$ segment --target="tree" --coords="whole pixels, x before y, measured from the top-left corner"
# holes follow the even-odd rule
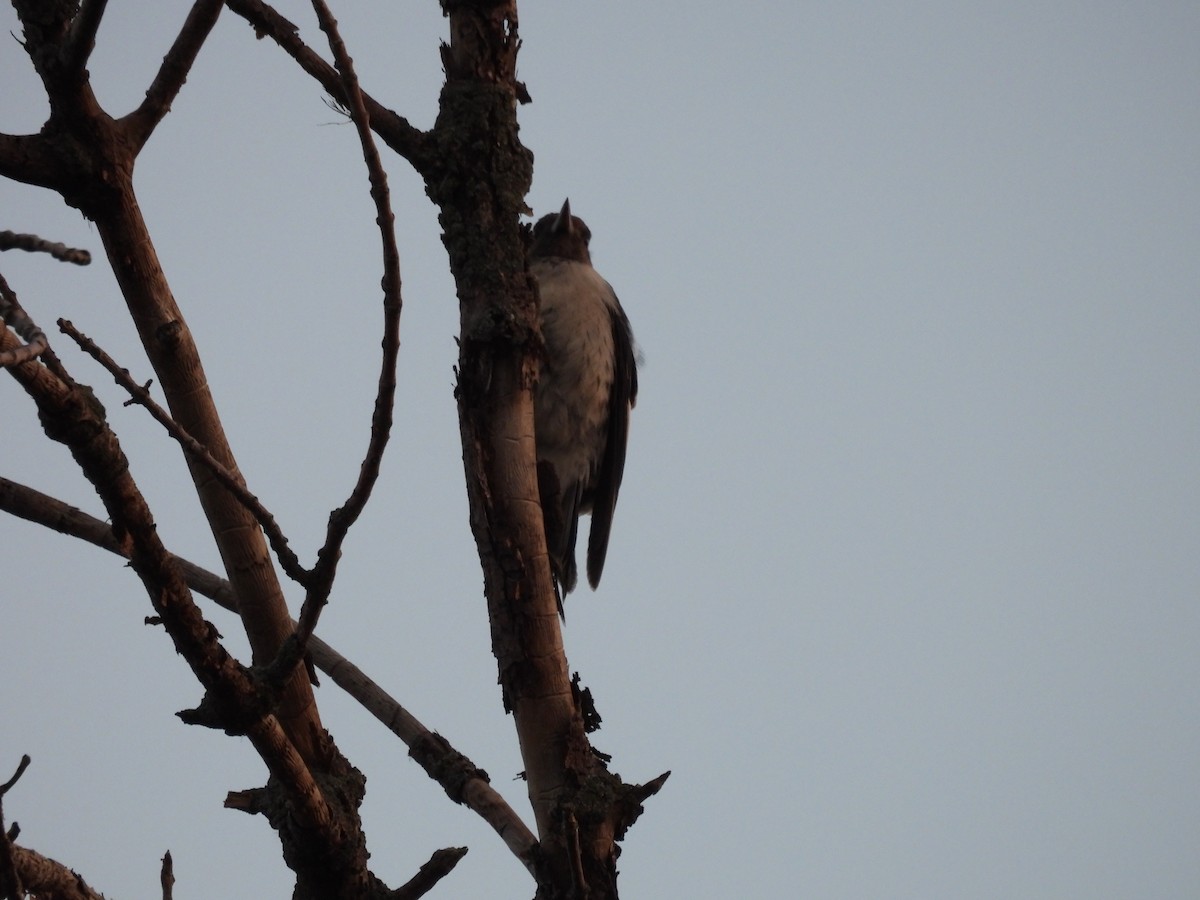
[[[86,69],[106,3],[14,0],[27,52],[45,88],[51,114],[39,134],[0,135],[0,174],[56,192],[94,223],[167,405],[68,321],[59,328],[105,367],[178,441],[226,573],[222,579],[177,557],[164,545],[118,440],[93,392],[69,373],[7,283],[1,281],[2,361],[36,406],[47,437],[66,445],[104,503],[108,525],[25,486],[0,481],[0,504],[9,512],[61,529],[128,559],[151,599],[155,616],[204,689],[204,699],[182,719],[248,739],[271,773],[264,788],[230,793],[225,805],[264,816],[277,833],[299,897],[420,896],[453,867],[465,849],[440,850],[407,885],[391,889],[371,872],[359,814],[365,782],[322,725],[305,660],[325,671],[392,727],[432,778],[487,820],[533,876],[539,897],[615,897],[617,844],[666,775],[642,785],[623,783],[586,737],[599,724],[589,694],[568,671],[537,497],[531,400],[540,343],[536,297],[525,260],[527,235],[520,225],[533,159],[517,138],[517,104],[527,95],[516,77],[518,22],[515,2],[442,0],[451,38],[441,51],[446,77],[435,127],[423,133],[361,89],[331,13],[320,0],[313,4],[334,60],[328,64],[272,7],[254,0],[196,0],[139,107],[121,116],[101,108]],[[382,248],[383,355],[368,449],[351,496],[330,515],[325,542],[308,568],[289,547],[287,538],[242,478],[206,380],[199,349],[160,264],[133,185],[134,161],[174,101],[218,16],[226,6],[286,52],[354,121],[368,170]],[[471,524],[483,569],[488,613],[505,707],[514,717],[536,829],[529,829],[470,760],[408,714],[313,634],[336,578],[343,541],[370,498],[391,429],[401,306],[399,267],[387,181],[375,143],[376,136],[414,167],[436,207],[461,309],[457,395]],[[8,895],[87,896],[91,891],[63,868],[16,844],[14,835],[0,842],[0,883]],[[254,651],[249,665],[232,656],[193,600],[198,592],[236,609]],[[86,262],[86,253],[6,231],[0,249],[45,250],[68,262]],[[304,590],[304,603],[296,623],[289,616],[275,565]],[[163,891],[170,893],[169,857],[164,861]]]

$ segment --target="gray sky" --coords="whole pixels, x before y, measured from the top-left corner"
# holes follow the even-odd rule
[[[734,6],[524,3],[520,72],[536,102],[521,110],[522,138],[537,156],[530,204],[543,213],[567,197],[593,229],[593,259],[621,296],[645,355],[627,470],[602,589],[568,598],[567,651],[606,719],[595,741],[628,781],[675,773],[629,836],[620,864],[626,896],[809,896],[827,898],[1183,898],[1200,894],[1200,516],[1200,111],[1200,8],[1191,3],[746,3]],[[243,471],[307,560],[354,479],[366,440],[378,351],[380,267],[356,137],[284,54],[225,12],[181,96],[138,162],[137,187],[163,262],[201,348]],[[220,808],[226,791],[259,785],[266,775],[248,744],[180,724],[171,714],[197,702],[200,691],[162,633],[140,624],[151,609],[133,574],[99,552],[3,518],[5,598],[0,641],[0,775],[28,751],[34,764],[4,804],[28,845],[70,864],[111,897],[153,893],[163,850],[176,857],[177,896],[284,896],[291,881],[266,823]],[[389,152],[406,291],[397,429],[374,502],[350,538],[323,635],[492,774],[496,786],[525,811],[512,723],[502,714],[465,499],[452,390],[457,309],[433,210],[415,177]],[[376,871],[397,885],[441,845],[472,848],[440,894],[464,898],[529,897],[528,877],[481,820],[448,802],[385,730],[330,686],[318,691],[326,723],[369,780],[364,816]],[[355,3],[335,7],[365,87],[422,128],[435,116],[444,23],[435,3]],[[213,568],[217,563],[174,445],[88,361],[51,337],[76,377],[98,386],[171,549]],[[65,315],[144,379],[151,374],[103,261],[83,270],[7,252],[0,269],[44,328]],[[179,4],[111,3],[91,70],[100,100],[118,115],[138,102],[183,15]],[[61,448],[41,438],[31,406],[6,378],[0,381],[1,471],[98,513],[100,506]],[[0,225],[102,252],[95,230],[52,194],[0,183]],[[36,131],[46,114],[10,8],[0,11],[0,131]],[[233,648],[244,647],[231,616],[212,612]],[[318,43],[305,5],[280,5]]]

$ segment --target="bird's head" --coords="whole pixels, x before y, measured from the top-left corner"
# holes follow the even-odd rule
[[[571,214],[568,198],[558,213],[550,213],[539,219],[533,228],[533,241],[530,251],[531,258],[541,258],[554,257],[590,264],[589,244],[591,232],[583,220]]]

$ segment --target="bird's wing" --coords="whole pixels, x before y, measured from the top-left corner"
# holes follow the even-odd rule
[[[588,583],[594,588],[598,586],[606,556],[613,515],[623,475],[629,427],[630,410],[636,404],[637,386],[636,357],[630,323],[614,294],[614,302],[610,309],[614,351],[614,377],[609,396],[607,439],[595,479],[587,560]]]
[[[576,582],[575,549],[582,490],[582,483],[562,485],[553,464],[548,461],[540,461],[537,468],[544,526],[551,567],[558,593],[560,614],[562,610],[562,597],[574,589]]]

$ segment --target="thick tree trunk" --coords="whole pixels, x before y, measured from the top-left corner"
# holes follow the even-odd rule
[[[519,143],[516,110],[525,88],[514,79],[519,42],[516,4],[511,0],[443,0],[450,19],[451,41],[442,51],[447,77],[434,134],[442,162],[436,173],[425,172],[430,197],[440,206],[444,238],[458,290],[461,324],[458,399],[472,527],[482,561],[493,643],[506,705],[514,717],[540,843],[536,862],[539,898],[616,898],[617,842],[640,811],[640,800],[658,788],[624,785],[593,750],[586,736],[581,698],[570,681],[548,558],[538,492],[532,398],[542,349],[535,293],[526,262],[527,238],[519,225],[532,175],[532,155]]]

